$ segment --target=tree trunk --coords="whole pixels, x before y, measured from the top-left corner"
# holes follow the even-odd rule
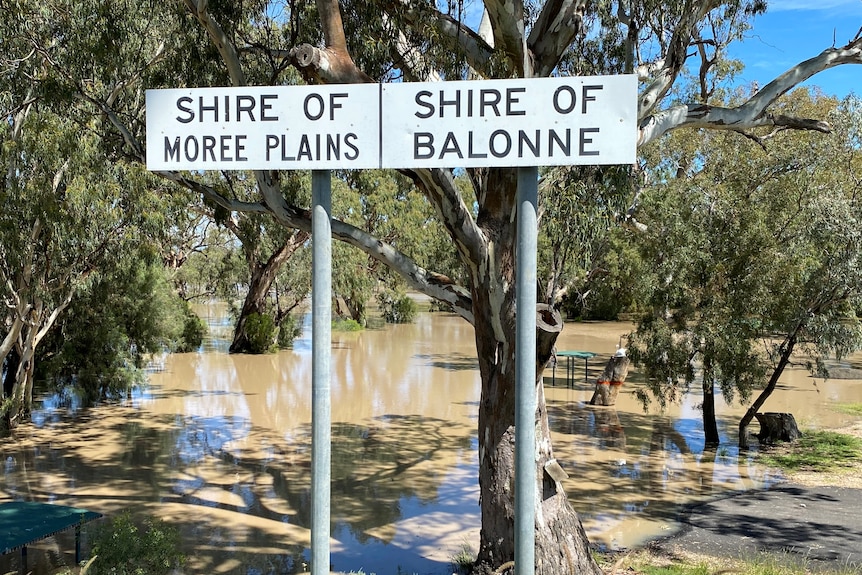
[[[805,320],[801,320],[797,325],[793,332],[788,337],[779,349],[780,353],[779,361],[767,385],[744,415],[739,424],[739,450],[747,450],[750,446],[750,441],[748,435],[748,426],[754,418],[756,414],[774,390],[777,385],[778,381],[789,361],[799,334],[805,325]]]
[[[482,398],[479,411],[480,498],[481,506],[481,539],[477,572],[488,573],[514,559],[514,467],[515,433],[514,421],[515,403],[514,354],[508,352],[504,358],[496,354],[505,351],[482,330],[477,327],[476,336],[481,358],[501,357],[499,362],[482,360]],[[545,471],[545,466],[554,460],[543,387],[537,383],[537,463],[536,467],[537,501],[535,545],[536,572],[559,575],[601,573],[590,552],[588,539],[577,514],[571,506],[560,482]]]
[[[624,355],[615,355],[609,359],[602,373],[597,380],[594,393],[589,403],[591,405],[610,406],[614,406],[620,389],[626,378],[630,360]]]
[[[20,349],[16,350],[18,357],[17,365],[13,375],[14,380],[11,389],[9,406],[6,415],[6,425],[11,428],[30,413],[32,408],[35,351],[38,340],[39,321],[41,317],[42,307],[40,303],[37,310],[31,310],[29,320],[22,330],[21,345]]]
[[[3,376],[3,395],[1,399],[11,397],[19,364],[20,364],[20,356],[17,350],[13,348],[6,357],[5,365],[1,366],[4,371]]]
[[[755,416],[759,423],[761,428],[757,438],[762,445],[771,445],[778,442],[791,442],[797,440],[801,434],[800,433],[797,424],[793,415],[789,413],[778,413],[771,412],[767,413],[756,413]]]
[[[247,319],[253,314],[267,314],[267,298],[277,275],[281,267],[296,251],[309,236],[306,232],[296,231],[282,245],[277,251],[273,253],[264,265],[251,263],[251,274],[248,291],[235,326],[233,340],[229,349],[229,353],[248,353],[253,352],[251,343],[247,329]]]
[[[342,298],[347,309],[351,319],[355,321],[364,327],[367,323],[365,302],[360,301],[361,298],[350,296]]]
[[[720,445],[720,440],[717,426],[715,406],[714,381],[711,377],[705,376],[702,384],[703,392],[702,414],[705,437],[705,445],[708,447],[714,447]]]
[[[266,314],[266,299],[275,277],[277,270],[266,266],[254,266],[249,283],[249,288],[235,326],[233,339],[229,349],[229,353],[253,353],[251,339],[248,333],[248,319],[253,314]]]
[[[480,213],[479,220],[495,249],[487,252],[487,262],[473,268],[472,289],[475,334],[482,384],[478,426],[479,444],[479,476],[481,519],[481,537],[476,573],[489,573],[514,560],[515,371],[514,230],[505,206],[494,206],[494,212],[503,216],[495,220],[486,213]],[[537,446],[535,479],[537,487],[535,545],[536,572],[549,575],[602,574],[590,552],[587,536],[559,481],[560,474],[555,472],[553,477],[545,468],[555,463],[541,377],[544,368],[551,355],[562,317],[548,308],[537,308],[541,324],[551,328],[540,330],[537,340],[537,356],[534,383],[537,396],[536,429]],[[502,204],[516,196],[511,189],[515,182],[512,171],[492,171],[488,188]]]

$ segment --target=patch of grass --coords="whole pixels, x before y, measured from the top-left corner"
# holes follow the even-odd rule
[[[450,561],[453,569],[456,574],[466,575],[472,572],[475,564],[476,554],[468,543],[463,543],[458,552],[453,555]]]
[[[703,562],[698,564],[672,564],[664,566],[644,565],[642,568],[644,575],[711,575],[712,569]]]
[[[761,452],[759,459],[764,464],[792,471],[802,470],[823,472],[849,466],[854,462],[862,459],[862,440],[853,436],[827,431],[806,431],[796,442],[780,445]]]
[[[835,405],[835,409],[839,412],[851,415],[862,416],[862,403],[843,403]]]
[[[760,553],[735,559],[713,557],[683,552],[668,554],[664,551],[654,552],[648,548],[628,553],[622,557],[611,555],[599,558],[599,563],[607,575],[705,575],[811,575],[812,571],[811,567],[805,559],[788,553],[779,554]],[[830,568],[818,568],[816,572],[820,575],[856,575],[860,573],[858,564],[848,564]]]

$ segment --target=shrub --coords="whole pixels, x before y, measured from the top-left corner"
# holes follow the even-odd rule
[[[197,350],[203,344],[203,339],[207,332],[207,325],[191,308],[187,302],[183,302],[183,329],[179,340],[176,346],[176,351],[181,352],[188,352]]]
[[[168,574],[174,569],[182,566],[185,559],[179,548],[180,539],[178,530],[160,520],[145,519],[142,530],[132,521],[130,512],[126,511],[97,529],[94,536],[92,548],[93,560],[87,575],[157,575]]]
[[[292,346],[294,341],[301,333],[301,327],[293,316],[289,315],[283,319],[281,324],[279,327],[277,342],[280,349],[286,349]]]
[[[336,331],[351,332],[360,331],[364,329],[362,325],[356,320],[350,319],[339,318],[332,322],[332,329]]]
[[[272,317],[267,314],[251,313],[246,320],[246,332],[249,344],[249,353],[256,354],[266,353],[272,351],[276,338],[276,326]]]
[[[417,305],[408,295],[391,290],[384,290],[377,295],[377,299],[383,316],[387,323],[410,323],[414,320],[417,313]]]

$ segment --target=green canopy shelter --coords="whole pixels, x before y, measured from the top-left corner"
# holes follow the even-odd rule
[[[38,502],[14,501],[0,504],[0,554],[6,554],[21,549],[21,558],[20,573],[25,573],[27,569],[27,546],[33,543],[74,527],[76,536],[75,560],[77,565],[80,561],[80,527],[85,523],[101,517],[99,513],[72,507]]]

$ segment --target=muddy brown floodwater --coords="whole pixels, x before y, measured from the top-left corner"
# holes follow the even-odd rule
[[[122,404],[77,410],[74,398],[47,397],[32,421],[2,440],[3,479],[0,500],[25,499],[72,505],[112,515],[124,510],[161,517],[180,528],[188,555],[187,573],[275,574],[303,571],[309,558],[311,356],[309,326],[292,350],[264,356],[233,356],[226,353],[228,325],[220,307],[206,308],[215,336],[199,353],[167,355],[155,364],[147,385]],[[332,376],[332,569],[383,574],[400,573],[451,574],[450,560],[466,545],[476,549],[479,524],[477,473],[477,410],[480,388],[472,328],[454,315],[423,313],[413,325],[396,325],[354,333],[333,332]],[[662,412],[644,411],[631,392],[641,381],[636,369],[631,370],[615,409],[588,407],[595,378],[632,325],[623,323],[568,323],[558,342],[558,350],[596,351],[587,375],[581,359],[574,364],[574,381],[567,385],[565,363],[544,374],[556,456],[569,476],[565,487],[593,542],[609,548],[629,548],[673,530],[679,505],[733,490],[751,489],[780,479],[737,454],[735,429],[744,407],[717,402],[722,448],[705,452],[696,395]],[[862,380],[814,380],[802,369],[789,370],[766,407],[770,411],[792,411],[802,427],[839,427],[855,420],[834,410],[837,403],[862,401]],[[31,549],[30,564],[38,575],[72,563],[73,542],[63,535]],[[5,556],[0,563],[0,574],[16,568],[15,557]]]

